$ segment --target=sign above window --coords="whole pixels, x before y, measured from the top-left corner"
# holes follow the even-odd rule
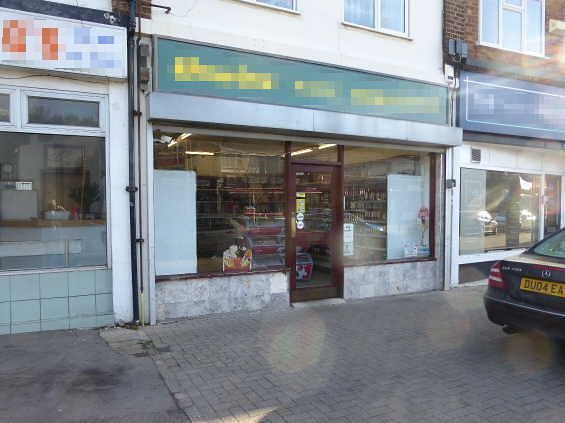
[[[9,9],[0,9],[0,32],[2,40],[0,51],[0,64],[22,67],[72,72],[118,78],[123,78],[127,77],[126,54],[126,29],[101,24],[87,23],[52,17],[41,17],[23,12],[15,12]]]
[[[157,91],[233,99],[253,102],[357,114],[378,116],[439,124],[447,124],[447,87],[388,76],[281,58],[159,38],[156,42],[157,59],[155,84]]]
[[[565,122],[562,117],[565,109],[565,90],[555,87],[502,78],[497,78],[482,74],[468,73],[463,73],[461,80],[461,96],[459,102],[460,126],[466,130],[548,139],[565,140]]]

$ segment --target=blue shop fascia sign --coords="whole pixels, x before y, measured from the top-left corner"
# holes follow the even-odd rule
[[[447,87],[371,73],[235,50],[161,38],[155,38],[155,91],[223,98],[260,103],[324,110],[345,113],[368,115],[447,125],[448,111]]]
[[[459,112],[459,126],[465,130],[481,132],[565,141],[565,90],[557,87],[475,73],[463,72],[460,81]]]

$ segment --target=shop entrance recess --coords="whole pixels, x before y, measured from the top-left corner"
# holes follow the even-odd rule
[[[338,297],[343,295],[342,231],[343,225],[343,200],[341,166],[337,165],[291,163],[289,171],[289,231],[290,235],[288,255],[289,267],[296,270],[291,273],[291,301],[295,302]]]

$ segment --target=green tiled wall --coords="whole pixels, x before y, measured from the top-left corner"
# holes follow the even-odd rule
[[[76,270],[74,271],[4,276],[0,276],[0,335],[3,334],[75,328],[90,328],[104,326],[113,324],[112,274],[110,270]]]

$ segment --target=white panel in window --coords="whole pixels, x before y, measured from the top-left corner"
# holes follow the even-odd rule
[[[543,20],[542,4],[541,0],[527,0],[527,8],[526,35],[527,33],[526,47],[528,51],[539,53],[543,52],[542,38],[543,28]]]
[[[390,30],[402,33],[406,33],[405,12],[405,6],[406,8],[405,0],[381,0],[381,4],[380,25],[382,29]]]
[[[511,10],[503,9],[503,29],[502,46],[507,49],[516,50],[522,50],[522,13]]]
[[[374,27],[375,19],[374,0],[345,0],[345,21],[352,23],[369,27]]]
[[[290,9],[294,9],[294,1],[292,0],[257,0],[258,3],[268,4],[273,6],[285,8]]]
[[[499,0],[483,0],[482,6],[482,41],[494,44],[498,44],[499,40]]]

